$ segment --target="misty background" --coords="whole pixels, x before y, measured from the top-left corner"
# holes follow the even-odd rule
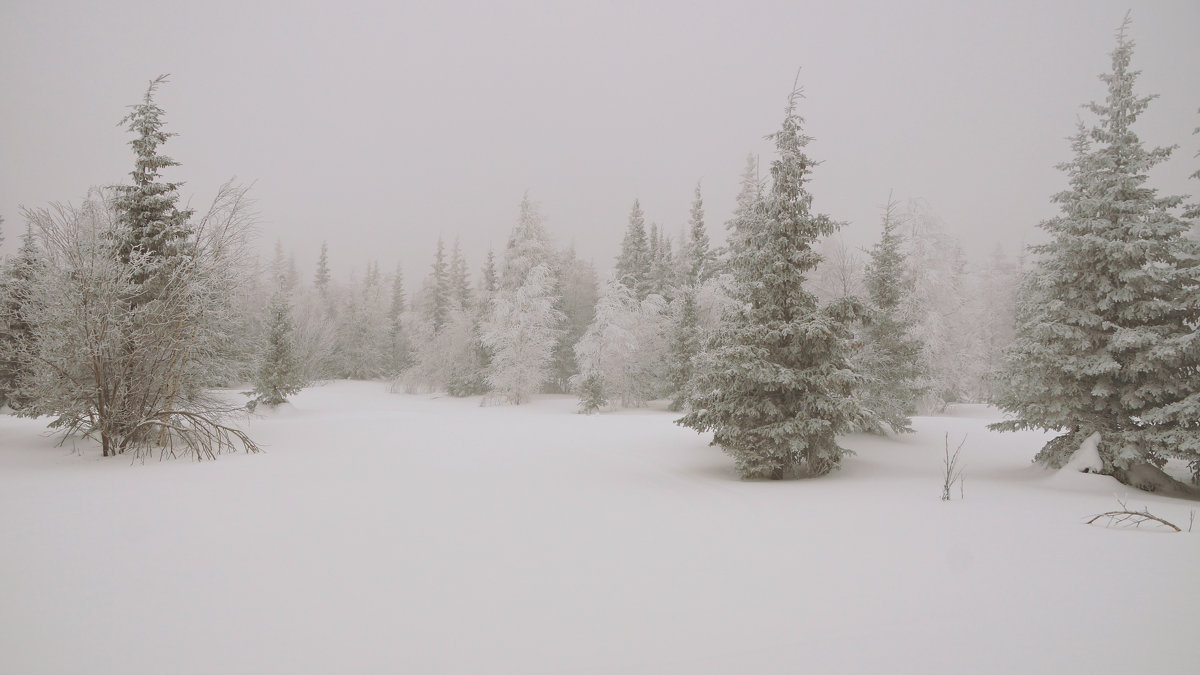
[[[686,222],[694,185],[702,180],[709,232],[721,242],[748,152],[772,157],[765,135],[777,129],[797,67],[807,96],[801,107],[819,166],[811,186],[815,209],[847,223],[842,234],[850,245],[867,246],[878,237],[880,210],[890,191],[899,199],[924,198],[976,259],[1000,242],[1011,255],[1036,235],[1036,223],[1055,214],[1049,197],[1067,184],[1054,165],[1069,158],[1068,142],[1082,103],[1102,99],[1115,30],[1131,8],[1140,93],[1160,93],[1137,127],[1147,144],[1182,146],[1152,177],[1162,193],[1194,193],[1200,100],[1200,2],[967,2],[607,3],[602,4],[430,2],[377,3],[199,2],[176,6],[147,2],[5,2],[0,6],[0,198],[6,253],[14,252],[24,225],[18,207],[82,199],[90,186],[128,182],[131,135],[116,124],[154,76],[171,73],[156,97],[175,136],[162,150],[182,165],[164,173],[201,210],[225,180],[254,181],[264,260],[278,238],[294,254],[304,282],[310,282],[320,243],[327,239],[333,275],[343,278],[374,260],[386,271],[399,262],[413,283],[427,272],[438,236],[459,238],[474,275],[489,245],[502,250],[524,191],[542,204],[552,236],[606,273],[611,267],[635,196],[653,221],[675,236]]]

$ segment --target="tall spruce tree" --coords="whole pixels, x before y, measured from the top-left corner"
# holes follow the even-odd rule
[[[448,277],[450,288],[451,301],[465,310],[471,307],[471,292],[469,274],[465,260],[463,256],[459,239],[456,237],[453,243],[448,271]]]
[[[1188,461],[1195,477],[1200,479],[1200,331],[1200,243],[1185,236],[1187,224],[1171,212],[1183,202],[1182,197],[1160,196],[1146,183],[1150,169],[1168,158],[1172,148],[1146,148],[1133,127],[1154,96],[1139,96],[1133,91],[1138,72],[1129,68],[1134,45],[1128,36],[1129,16],[1118,31],[1111,72],[1100,77],[1107,87],[1107,100],[1086,106],[1098,118],[1092,127],[1081,122],[1072,143],[1075,158],[1059,167],[1069,175],[1069,188],[1053,197],[1062,213],[1040,225],[1050,236],[1050,242],[1032,247],[1038,267],[1026,277],[1018,309],[1017,339],[1008,352],[997,403],[1014,417],[992,426],[1001,430],[1028,429],[1063,430],[1067,433],[1047,443],[1037,458],[1059,466],[1091,435],[1098,432],[1102,471],[1128,484],[1151,489],[1198,493],[1165,475],[1159,468],[1172,456]]]
[[[539,203],[532,201],[527,191],[523,196],[519,209],[518,220],[509,236],[503,258],[500,285],[505,290],[515,290],[523,284],[528,273],[536,266],[543,265],[550,269],[554,263],[554,254],[549,235],[544,224],[544,218]]]
[[[838,225],[826,215],[813,214],[807,184],[814,163],[803,151],[808,142],[796,106],[803,93],[797,86],[789,96],[782,128],[772,136],[779,155],[771,166],[772,186],[765,199],[737,222],[729,259],[734,279],[732,292],[739,304],[697,357],[690,399],[691,412],[676,422],[700,431],[713,431],[713,442],[733,457],[741,477],[778,479],[794,476],[819,476],[834,470],[848,451],[837,444],[836,436],[858,421],[860,410],[851,394],[857,379],[846,364],[850,337],[848,322],[854,316],[852,302],[840,302],[822,309],[814,296],[804,288],[805,276],[820,262],[813,243],[836,230]]]
[[[136,256],[145,256],[144,260],[135,266],[133,282],[148,286],[133,300],[135,304],[149,300],[156,294],[180,254],[185,253],[192,230],[189,221],[193,214],[192,209],[178,209],[178,188],[183,184],[160,181],[160,171],[180,164],[176,161],[159,153],[159,147],[176,134],[163,131],[165,111],[154,102],[154,95],[159,85],[167,82],[167,75],[162,75],[150,82],[141,104],[129,106],[131,110],[119,123],[136,135],[129,143],[135,153],[135,166],[131,174],[133,184],[116,186],[116,203],[122,229],[118,231],[116,246],[120,262],[128,265]]]
[[[327,296],[331,279],[331,275],[328,260],[328,249],[327,242],[323,241],[321,245],[320,252],[314,275],[314,286],[323,299]]]
[[[10,260],[0,279],[0,406],[7,404],[14,409],[23,408],[28,401],[21,391],[24,382],[32,373],[29,362],[34,340],[30,317],[37,309],[31,305],[33,288],[44,266],[31,225],[27,225],[20,249],[16,257]]]
[[[268,321],[265,346],[255,376],[254,398],[251,403],[275,406],[284,403],[288,397],[298,393],[306,386],[293,342],[293,328],[290,303],[281,279],[268,306]]]
[[[633,291],[640,300],[650,292],[651,263],[649,243],[647,237],[644,215],[639,200],[635,199],[631,211],[627,227],[616,263],[616,279]]]
[[[697,296],[700,285],[709,280],[716,272],[715,256],[709,246],[709,238],[705,228],[701,184],[697,183],[685,240],[681,250],[681,282],[672,307],[674,320],[669,356],[668,376],[672,392],[670,408],[673,412],[682,410],[686,403],[687,385],[693,374],[692,360],[699,351],[701,342]]]
[[[890,198],[884,212],[881,238],[872,249],[864,275],[864,282],[870,301],[861,349],[856,355],[856,365],[864,377],[860,391],[860,402],[866,413],[866,430],[880,434],[884,424],[897,433],[912,431],[910,418],[926,388],[922,383],[926,375],[921,352],[922,344],[912,334],[912,319],[902,311],[904,298],[907,291],[904,281],[906,263],[903,252],[903,237],[899,230],[895,204]]]
[[[449,275],[443,241],[439,235],[434,260],[428,282],[431,294],[427,318],[431,324],[435,334],[441,331],[447,322],[451,300],[451,292]]]
[[[699,285],[713,276],[715,272],[715,256],[710,247],[710,240],[705,226],[702,194],[700,183],[697,183],[693,202],[691,206],[687,235],[680,255],[683,265],[683,272],[686,276],[684,283],[691,285]]]

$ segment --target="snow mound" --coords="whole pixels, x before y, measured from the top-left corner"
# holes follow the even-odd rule
[[[1098,431],[1087,437],[1060,471],[1067,472],[1090,473],[1097,473],[1103,470],[1103,463],[1099,455],[1098,446],[1101,437]]]

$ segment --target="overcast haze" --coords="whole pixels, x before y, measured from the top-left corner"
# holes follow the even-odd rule
[[[1200,114],[1200,2],[940,3],[605,3],[599,5],[417,2],[328,5],[298,3],[24,2],[4,1],[0,8],[0,200],[8,252],[24,226],[17,207],[80,199],[90,186],[123,182],[132,165],[129,135],[116,124],[156,74],[172,75],[157,97],[174,137],[163,150],[182,164],[165,178],[187,182],[182,194],[200,208],[228,177],[255,182],[264,252],[281,237],[308,280],[321,240],[328,239],[335,276],[376,259],[386,271],[400,261],[412,287],[428,268],[436,237],[461,236],[473,271],[489,245],[502,248],[525,190],[542,203],[554,238],[607,271],[617,250],[632,200],[640,197],[649,221],[676,231],[685,223],[695,181],[702,179],[710,233],[723,233],[747,153],[771,154],[763,136],[776,129],[797,67],[807,96],[801,107],[819,166],[811,186],[817,209],[847,223],[846,238],[867,245],[878,233],[879,207],[888,196],[925,198],[974,253],[1003,241],[1012,253],[1054,209],[1048,197],[1066,184],[1054,165],[1069,156],[1067,141],[1082,103],[1105,96],[1097,75],[1107,70],[1116,27],[1131,7],[1140,93],[1160,93],[1138,128],[1148,143],[1182,145],[1172,160],[1153,175],[1163,191],[1194,193]]]

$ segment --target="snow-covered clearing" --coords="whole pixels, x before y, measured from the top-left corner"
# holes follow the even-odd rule
[[[575,399],[543,397],[526,406],[479,407],[477,400],[387,394],[382,383],[343,382],[305,390],[291,407],[251,423],[267,454],[224,456],[216,462],[103,460],[90,446],[82,455],[55,446],[39,422],[0,416],[0,672],[206,673],[391,672],[428,673],[1167,672],[1195,664],[1200,534],[1124,531],[1080,524],[1083,517],[1115,508],[1114,492],[1186,528],[1192,504],[1129,491],[1104,476],[1048,473],[1028,463],[1044,436],[988,433],[986,409],[960,408],[957,417],[915,419],[917,434],[899,439],[847,437],[856,454],[829,478],[776,483],[738,481],[728,458],[659,409],[575,415]],[[941,502],[943,434],[965,434],[965,500]]]

